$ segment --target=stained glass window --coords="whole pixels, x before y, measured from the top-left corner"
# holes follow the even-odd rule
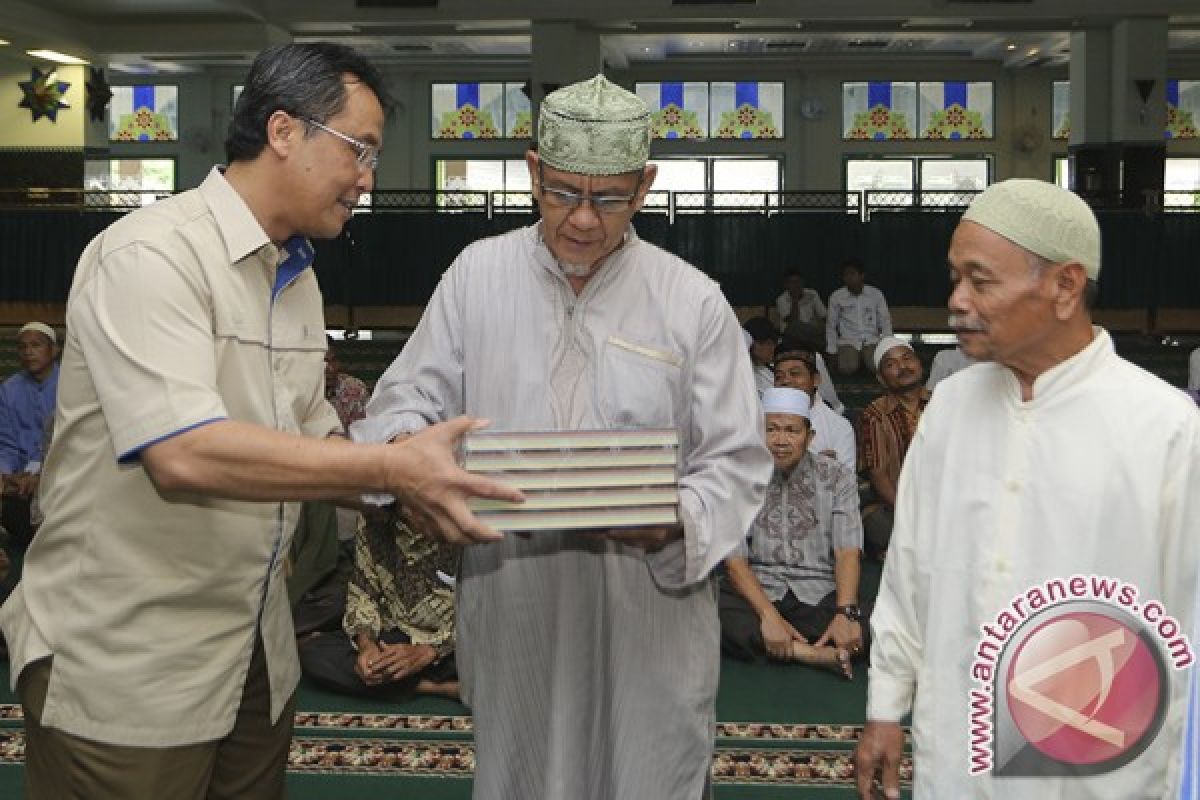
[[[782,82],[739,81],[735,82],[712,82],[710,92],[710,128],[712,139],[776,139],[784,137],[784,91]]]
[[[478,82],[434,83],[431,90],[431,137],[437,139],[469,139],[532,138],[531,109],[529,99],[524,93],[522,83]]]
[[[178,139],[178,88],[173,85],[136,85],[132,86],[113,86],[109,112],[109,135],[111,141],[174,141]]]
[[[438,139],[500,139],[503,122],[503,83],[464,82],[460,83],[436,83],[432,85],[432,137]]]
[[[864,82],[848,82],[843,84],[843,138],[850,140],[903,140],[915,138],[914,131],[917,114],[917,84],[912,82],[868,81]]]
[[[1166,86],[1167,112],[1166,139],[1198,139],[1197,129],[1200,125],[1200,81],[1168,80]]]
[[[529,97],[525,94],[521,83],[504,83],[504,109],[505,129],[507,138],[531,139],[533,135],[532,126],[531,104]]]
[[[659,139],[704,139],[708,134],[709,98],[709,85],[705,82],[654,82],[636,84],[635,92],[652,110],[652,135]]]
[[[1065,140],[1070,138],[1070,86],[1069,81],[1053,81],[1052,119],[1052,138]]]
[[[921,82],[919,94],[921,129],[920,139],[969,140],[990,139],[994,136],[993,115],[993,84],[989,82],[942,81],[938,82]]]

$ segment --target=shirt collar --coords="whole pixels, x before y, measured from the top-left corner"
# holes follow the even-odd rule
[[[1033,402],[1038,401],[1064,391],[1082,380],[1089,374],[1099,368],[1115,351],[1111,338],[1105,330],[1098,326],[1093,326],[1093,339],[1087,346],[1074,355],[1044,372],[1035,379],[1033,386]],[[1010,370],[1006,370],[1016,391],[1016,396],[1020,399],[1020,389],[1016,377]]]
[[[898,408],[904,408],[898,396],[890,392],[886,392],[882,397],[882,403],[884,413],[889,413]],[[918,410],[923,409],[928,403],[932,394],[927,388],[921,387],[918,405]]]
[[[226,246],[230,264],[236,264],[264,247],[273,244],[243,199],[225,178],[222,168],[218,166],[212,169],[199,188],[200,192],[211,212]]]

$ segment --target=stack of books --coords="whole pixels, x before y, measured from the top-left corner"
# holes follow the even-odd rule
[[[481,521],[498,531],[576,530],[678,525],[678,432],[672,429],[652,430],[555,431],[549,432],[474,432],[464,437],[465,469],[517,487],[524,492],[527,501],[520,503],[474,498],[469,505]]]

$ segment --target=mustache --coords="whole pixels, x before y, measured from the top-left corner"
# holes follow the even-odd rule
[[[986,332],[987,328],[983,323],[971,320],[964,315],[951,313],[947,317],[949,327],[954,330],[959,331]]]

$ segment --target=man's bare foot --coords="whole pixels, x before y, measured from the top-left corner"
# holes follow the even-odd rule
[[[790,660],[830,671],[841,675],[849,680],[853,678],[853,672],[848,651],[832,646],[823,646],[819,647],[805,642],[793,640],[791,649]]]
[[[436,682],[426,679],[422,679],[417,684],[415,688],[415,693],[442,696],[457,700],[460,696],[459,691],[459,682],[456,680],[441,682]]]

